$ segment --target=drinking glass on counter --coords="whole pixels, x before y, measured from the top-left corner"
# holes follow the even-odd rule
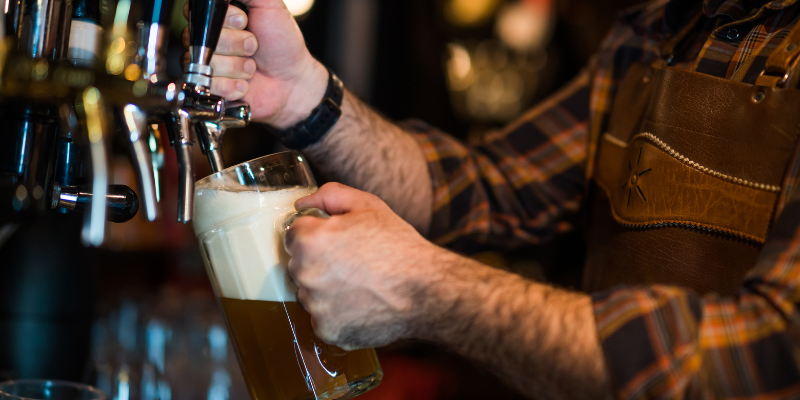
[[[325,343],[314,335],[309,315],[297,301],[297,288],[287,274],[288,255],[285,250],[283,240],[286,223],[297,214],[293,202],[317,191],[317,185],[304,158],[298,152],[284,152],[267,156],[231,167],[196,182],[194,230],[198,239],[209,277],[222,307],[246,383],[253,399],[295,400],[308,399],[350,399],[377,386],[383,375],[374,348],[348,352]],[[320,217],[327,217],[321,210],[309,212]]]
[[[0,382],[0,400],[107,400],[106,396],[102,391],[87,385],[63,381],[53,380],[22,379]]]

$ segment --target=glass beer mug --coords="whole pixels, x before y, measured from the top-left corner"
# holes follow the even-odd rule
[[[196,182],[194,228],[210,279],[223,310],[248,389],[253,400],[350,399],[377,386],[383,375],[373,348],[348,352],[326,344],[314,335],[310,322],[310,316],[296,300],[297,288],[287,274],[288,255],[285,250],[283,240],[286,225],[297,216],[294,201],[316,192],[317,186],[304,158],[298,152],[285,152],[267,156],[231,167]],[[317,210],[318,216],[325,217],[322,211]]]

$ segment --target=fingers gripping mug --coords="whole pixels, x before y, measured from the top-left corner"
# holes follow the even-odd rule
[[[255,400],[350,399],[377,386],[383,375],[373,348],[348,352],[326,344],[314,335],[310,322],[310,316],[296,300],[297,288],[288,276],[286,269],[289,259],[283,243],[285,228],[300,215],[327,216],[320,210],[304,210],[299,214],[294,207],[294,201],[316,192],[317,186],[307,164],[298,152],[285,152],[267,156],[231,167],[198,181],[195,194],[194,232],[199,241],[208,274],[223,310],[227,323],[251,397]]]

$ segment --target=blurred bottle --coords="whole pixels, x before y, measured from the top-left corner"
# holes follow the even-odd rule
[[[77,66],[91,67],[94,66],[100,55],[104,30],[101,24],[101,4],[100,0],[73,0],[73,17],[71,25],[69,47],[67,57],[70,62]]]

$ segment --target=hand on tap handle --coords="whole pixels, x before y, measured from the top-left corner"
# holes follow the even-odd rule
[[[279,128],[286,128],[307,117],[310,111],[316,107],[324,95],[328,80],[328,73],[325,67],[312,57],[305,45],[304,39],[293,17],[286,8],[282,0],[251,0],[242,2],[247,5],[249,17],[241,10],[233,6],[229,6],[218,45],[211,61],[214,71],[211,92],[230,100],[242,99],[251,105],[253,122],[267,123]],[[188,29],[184,32],[184,44],[189,48],[190,36]],[[183,9],[188,18],[188,5]]]
[[[188,8],[189,27],[190,62],[186,68],[183,85],[178,103],[171,113],[172,126],[168,129],[171,145],[176,151],[177,160],[179,165],[178,220],[182,222],[192,221],[195,176],[191,149],[195,142],[195,134],[196,126],[206,121],[221,120],[225,107],[225,99],[210,94],[212,70],[211,58],[218,43],[228,6],[227,0],[190,0]]]
[[[252,78],[256,70],[256,62],[250,58],[256,51],[258,43],[252,34],[243,30],[248,24],[247,14],[233,6],[229,6],[223,22],[222,34],[221,34],[210,62],[214,70],[214,79],[212,80],[211,93],[222,96],[228,100],[239,100],[248,92],[249,86],[248,80]],[[183,44],[189,51],[185,53],[183,62],[187,65],[191,63],[197,52],[191,49],[190,31],[188,26],[183,33]],[[185,2],[184,7],[184,16],[189,20],[189,2]],[[223,75],[218,74],[219,70],[227,72]]]

